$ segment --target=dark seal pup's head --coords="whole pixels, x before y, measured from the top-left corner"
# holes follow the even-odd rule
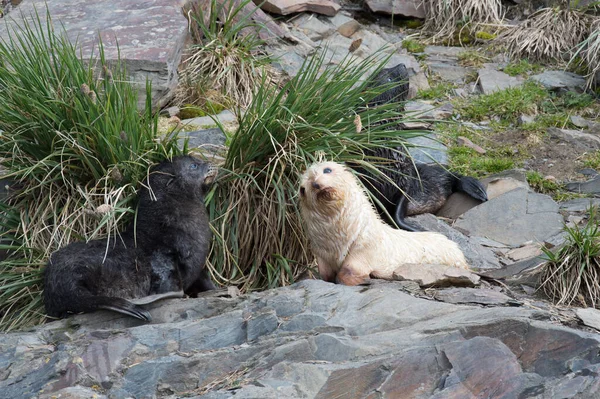
[[[216,166],[191,156],[178,156],[170,160],[166,160],[151,168],[148,179],[149,187],[148,187],[157,199],[163,196],[169,196],[198,197],[203,198],[210,188],[216,177],[218,170]]]

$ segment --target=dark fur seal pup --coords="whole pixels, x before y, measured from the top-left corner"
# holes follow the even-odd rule
[[[183,296],[183,292],[194,297],[200,292],[215,288],[205,269],[205,262],[212,237],[204,197],[216,175],[216,169],[209,164],[189,156],[182,156],[163,162],[152,168],[139,194],[136,220],[116,239],[73,243],[53,253],[45,270],[44,302],[47,314],[54,317],[63,317],[70,313],[90,312],[100,309],[112,310],[147,321],[151,319],[150,314],[139,305],[165,298]]]
[[[405,154],[401,148],[380,148],[373,151],[366,151],[365,155],[370,159],[381,163],[380,171],[386,176],[376,176],[363,168],[355,167],[361,176],[361,180],[383,206],[398,227],[410,231],[420,231],[420,229],[406,222],[404,217],[425,213],[435,213],[444,205],[448,197],[454,192],[460,191],[482,202],[487,201],[487,193],[482,184],[475,178],[464,176],[450,172],[442,166],[437,164],[416,164]],[[371,81],[373,86],[390,85],[392,86],[369,102],[369,106],[375,106],[387,103],[391,101],[403,101],[407,99],[409,88],[409,79],[408,72],[404,64],[399,64],[394,67],[381,70]]]

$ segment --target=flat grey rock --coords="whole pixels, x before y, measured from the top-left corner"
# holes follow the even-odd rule
[[[600,198],[576,198],[571,200],[559,203],[560,209],[565,211],[572,212],[587,212],[591,206],[600,206]]]
[[[463,252],[471,269],[481,270],[488,269],[496,269],[501,267],[497,258],[491,250],[479,244],[474,238],[465,236],[463,233],[451,227],[431,214],[423,214],[408,218],[411,223],[415,223],[422,227],[425,231],[434,231],[443,234],[451,240],[457,243]]]
[[[365,3],[373,13],[382,13],[392,15],[400,15],[408,17],[425,18],[425,10],[423,5],[419,1],[413,0],[365,0]]]
[[[442,81],[455,83],[460,84],[464,83],[467,75],[472,69],[457,65],[453,65],[441,62],[432,62],[427,64],[433,73],[437,74]]]
[[[501,292],[490,289],[478,288],[447,288],[445,289],[440,289],[435,291],[433,295],[436,300],[449,303],[458,304],[469,304],[492,305],[516,305],[517,301],[514,300]]]
[[[600,194],[600,176],[597,176],[592,179],[584,182],[574,182],[566,183],[565,186],[567,190],[578,193],[593,194]]]
[[[523,83],[523,78],[513,77],[503,72],[488,68],[483,68],[478,70],[479,79],[478,83],[480,90],[483,94],[489,94],[510,88],[520,87]]]
[[[553,138],[570,143],[580,148],[593,150],[600,149],[600,138],[598,135],[584,132],[583,131],[568,129],[562,129],[553,127],[547,128],[547,133]]]
[[[98,54],[98,36],[102,37],[107,63],[114,63],[118,58],[119,53],[131,79],[140,89],[140,106],[144,105],[146,78],[152,82],[152,92],[153,104],[160,107],[171,98],[178,81],[177,69],[188,33],[187,20],[181,11],[182,3],[178,0],[133,0],[125,2],[64,0],[54,1],[23,0],[0,25],[0,37],[7,39],[7,27],[22,23],[22,15],[31,21],[31,16],[36,8],[42,22],[46,20],[46,6],[52,18],[56,31],[60,32],[63,28],[72,44],[76,42],[84,60],[89,59],[90,53]]]
[[[561,70],[547,70],[539,74],[531,76],[530,79],[539,83],[549,90],[555,91],[560,90],[577,91],[582,92],[586,86],[585,78],[577,74]]]
[[[217,149],[214,147],[221,147],[225,145],[226,140],[226,136],[220,128],[208,128],[210,129],[205,129],[187,132],[183,132],[179,133],[179,138],[178,140],[181,147],[185,139],[188,139],[188,148],[205,148],[211,150]]]
[[[584,324],[597,330],[600,330],[600,310],[593,308],[577,308],[576,311],[577,316],[581,319]]]
[[[95,396],[99,398],[153,397],[178,398],[316,398],[347,397],[350,387],[357,398],[369,396],[435,398],[489,397],[492,391],[496,397],[531,397],[530,392],[563,393],[573,391],[571,382],[578,378],[577,398],[594,398],[594,377],[600,369],[600,336],[552,324],[551,313],[525,307],[496,306],[491,303],[513,304],[494,294],[476,290],[446,296],[456,298],[473,294],[488,307],[446,303],[415,297],[400,291],[400,283],[380,281],[369,286],[346,287],[315,280],[306,280],[291,286],[234,298],[205,297],[164,301],[148,306],[154,321],[148,325],[108,312],[76,316],[25,331],[0,336],[0,367],[11,372],[1,374],[0,391],[5,398],[54,397],[79,398]]]
[[[458,56],[465,51],[463,47],[439,46],[432,45],[434,46],[426,46],[424,52],[426,54],[430,56],[439,56],[458,59]]]
[[[471,236],[478,236],[485,237],[510,246],[517,247],[529,241],[543,242],[559,233],[563,227],[563,217],[558,213],[559,207],[549,196],[535,193],[523,188],[517,188],[484,203],[466,212],[455,222],[455,227],[467,232]]]
[[[447,147],[438,140],[436,136],[434,134],[430,135],[425,135],[408,138],[407,141],[414,146],[408,147],[408,151],[416,163],[430,163],[447,164],[448,160]]]

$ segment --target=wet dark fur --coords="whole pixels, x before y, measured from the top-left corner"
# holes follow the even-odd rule
[[[435,164],[414,164],[410,158],[406,156],[402,149],[380,148],[364,153],[368,158],[381,163],[380,171],[389,177],[377,176],[363,168],[355,168],[359,173],[361,179],[365,185],[382,205],[398,227],[410,231],[419,231],[420,229],[406,222],[404,217],[424,213],[435,213],[444,205],[447,199],[453,192],[461,191],[480,201],[487,201],[487,195],[484,187],[476,179],[449,172],[443,166]],[[389,89],[368,103],[370,107],[394,101],[403,101],[407,99],[409,89],[408,72],[404,64],[400,64],[395,67],[384,69],[371,81],[373,85],[392,85]]]
[[[44,301],[47,314],[56,317],[63,317],[70,313],[90,312],[99,309],[109,309],[144,320],[150,320],[149,312],[127,300],[152,295],[182,291],[191,296],[196,296],[199,292],[215,288],[204,267],[212,236],[210,230],[204,197],[215,175],[215,169],[209,164],[188,156],[165,161],[151,169],[148,179],[140,190],[137,211],[137,221],[132,223],[117,239],[112,239],[107,247],[107,239],[73,243],[55,252],[51,257],[45,271]]]

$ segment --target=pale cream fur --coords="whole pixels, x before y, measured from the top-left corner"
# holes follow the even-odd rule
[[[381,220],[364,190],[353,174],[342,165],[330,161],[311,165],[301,178],[300,209],[312,250],[316,256],[320,274],[324,280],[335,281],[350,285],[358,284],[371,276],[381,278],[391,278],[393,271],[403,264],[417,263],[424,264],[439,264],[468,269],[468,265],[463,254],[458,245],[441,234],[432,232],[409,232],[393,228]],[[323,173],[328,167],[331,173]]]

